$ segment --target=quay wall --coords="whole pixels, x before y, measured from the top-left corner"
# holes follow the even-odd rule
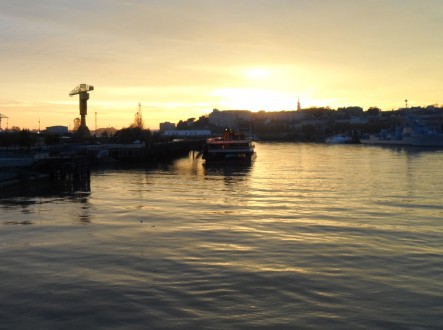
[[[181,141],[164,142],[160,143],[132,145],[114,145],[109,148],[109,156],[113,159],[120,161],[129,162],[133,161],[136,162],[144,162],[148,163],[153,162],[166,161],[186,156],[192,151],[199,151],[203,149],[204,140],[179,140]]]
[[[120,162],[127,162],[148,163],[167,161],[188,155],[190,151],[202,151],[204,140],[181,140],[177,141],[147,144],[142,143],[134,144],[118,144],[66,145],[64,149],[61,145],[54,147],[48,146],[44,148],[33,148],[25,154],[21,149],[14,150],[0,151],[0,186],[21,182],[45,176],[53,180],[69,182],[89,178],[91,166],[110,160]]]
[[[2,157],[0,160],[0,183],[8,182],[18,180],[22,177],[25,169],[31,167],[34,163],[33,157]]]

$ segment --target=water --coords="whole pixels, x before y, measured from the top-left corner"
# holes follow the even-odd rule
[[[354,329],[438,329],[443,327],[443,150],[401,149],[351,145],[332,146],[284,143],[257,143],[258,158],[252,166],[240,168],[204,168],[200,159],[184,158],[168,165],[144,169],[110,169],[93,172],[89,189],[70,191],[48,187],[30,189],[27,194],[2,192],[0,203],[0,329],[128,329],[187,328],[233,329],[250,328]]]

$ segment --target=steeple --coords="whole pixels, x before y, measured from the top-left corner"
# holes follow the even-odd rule
[[[298,99],[297,106],[297,111],[300,111],[301,109],[300,99]]]

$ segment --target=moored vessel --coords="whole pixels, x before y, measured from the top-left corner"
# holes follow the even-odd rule
[[[349,144],[354,142],[354,141],[353,137],[345,134],[339,134],[331,136],[330,136],[325,139],[325,143],[328,144]]]
[[[208,139],[204,147],[202,158],[205,160],[206,164],[215,163],[242,163],[249,164],[254,161],[256,157],[255,146],[252,142],[252,139],[246,138],[240,134],[233,134],[228,128],[224,133],[223,137],[211,138]]]
[[[427,147],[443,147],[443,134],[432,130],[421,129],[405,127],[403,130],[389,134],[385,129],[377,135],[371,135],[367,137],[359,139],[362,144],[385,145],[399,145],[404,146]]]

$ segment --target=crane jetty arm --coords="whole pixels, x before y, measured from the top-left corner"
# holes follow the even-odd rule
[[[90,91],[94,90],[94,86],[85,84],[80,84],[69,93],[69,96],[72,96],[77,94],[86,93],[89,91]]]

